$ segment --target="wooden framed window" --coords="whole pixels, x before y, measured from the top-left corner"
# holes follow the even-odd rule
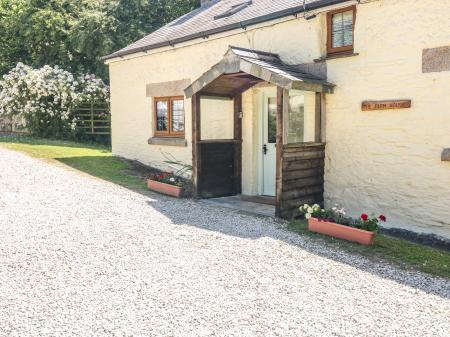
[[[356,7],[353,6],[335,10],[327,13],[327,54],[346,53],[353,52],[354,38],[354,28],[356,16]]]
[[[178,97],[160,97],[154,98],[154,135],[158,137],[184,137],[185,133],[185,122],[184,99],[183,95]]]

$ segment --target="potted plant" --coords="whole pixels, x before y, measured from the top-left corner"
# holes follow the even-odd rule
[[[147,182],[148,188],[154,191],[179,198],[183,196],[184,190],[182,181],[172,173],[165,172],[160,174],[155,175],[149,178]]]
[[[361,214],[360,218],[356,219],[346,216],[346,211],[342,208],[334,207],[331,209],[323,209],[317,204],[311,206],[306,204],[300,207],[300,212],[304,214],[306,219],[308,219],[308,229],[311,231],[358,243],[365,245],[372,245],[379,227],[379,221],[385,222],[387,218],[383,215],[370,217],[365,213]]]

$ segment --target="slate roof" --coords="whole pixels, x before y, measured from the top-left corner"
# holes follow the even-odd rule
[[[106,56],[104,60],[134,53],[157,48],[191,40],[246,26],[271,20],[301,13],[304,11],[303,0],[212,0],[207,4],[190,12],[143,38],[118,51]],[[349,0],[305,0],[306,11],[315,10],[323,7],[348,1]],[[242,4],[243,8],[229,16],[221,17],[225,13],[229,11],[233,12],[233,8]]]
[[[185,89],[185,94],[188,98],[198,92],[223,75],[226,74],[246,73],[260,79],[286,89],[296,89],[332,93],[334,85],[314,75],[282,62],[280,58],[277,54],[231,46],[230,47],[223,60],[206,72]]]

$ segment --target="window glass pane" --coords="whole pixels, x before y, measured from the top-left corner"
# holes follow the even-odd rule
[[[287,124],[287,143],[293,143],[314,142],[315,140],[316,110],[315,93],[297,90],[291,90],[289,97],[289,112]]]
[[[156,124],[157,122],[156,129],[158,131],[168,131],[168,101],[157,101],[156,106],[156,117],[157,119]]]
[[[289,112],[288,135],[288,143],[299,143],[303,142],[304,128],[304,106],[305,96],[302,94],[297,94],[289,97]]]
[[[344,28],[343,37],[343,44],[344,46],[348,46],[353,44],[353,13],[352,11],[348,11],[343,13],[343,30]]]
[[[184,101],[182,100],[173,100],[172,103],[172,131],[179,132],[183,132],[185,127],[184,123],[185,119],[184,114]]]
[[[334,14],[332,17],[332,47],[337,48],[352,45],[353,43],[353,11],[346,11],[346,12]]]
[[[268,143],[276,143],[276,123],[277,103],[277,97],[273,97],[268,99],[268,131]]]

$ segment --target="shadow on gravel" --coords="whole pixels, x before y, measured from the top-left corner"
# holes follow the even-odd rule
[[[83,172],[96,177],[116,184],[147,196],[151,193],[146,186],[146,179],[154,175],[162,173],[162,171],[145,165],[135,161],[113,156],[77,156],[75,157],[63,157],[54,159],[66,165]],[[185,179],[179,178],[184,180],[185,184],[185,192],[190,196],[191,190],[191,183]]]
[[[66,165],[83,172],[96,177],[119,185],[133,190],[139,192],[144,190],[146,185],[145,180],[137,176],[131,175],[127,172],[128,164],[120,158],[109,156],[81,156],[79,157],[74,157],[56,158],[54,159]]]
[[[152,200],[147,201],[148,205],[167,217],[175,224],[193,226],[205,230],[219,232],[223,234],[241,238],[254,240],[264,237],[268,237],[288,243],[313,254],[339,262],[372,274],[378,277],[392,280],[396,282],[446,299],[450,299],[450,282],[445,279],[415,271],[402,269],[382,261],[349,253],[320,238],[313,238],[291,232],[285,229],[274,229],[270,226],[265,227],[264,223],[268,224],[278,221],[274,219],[254,216],[227,209],[218,208],[191,200],[175,199],[152,193]],[[175,206],[180,208],[180,212],[168,212]],[[246,227],[239,226],[239,222],[246,222]],[[254,228],[249,230],[249,225],[254,223]]]

